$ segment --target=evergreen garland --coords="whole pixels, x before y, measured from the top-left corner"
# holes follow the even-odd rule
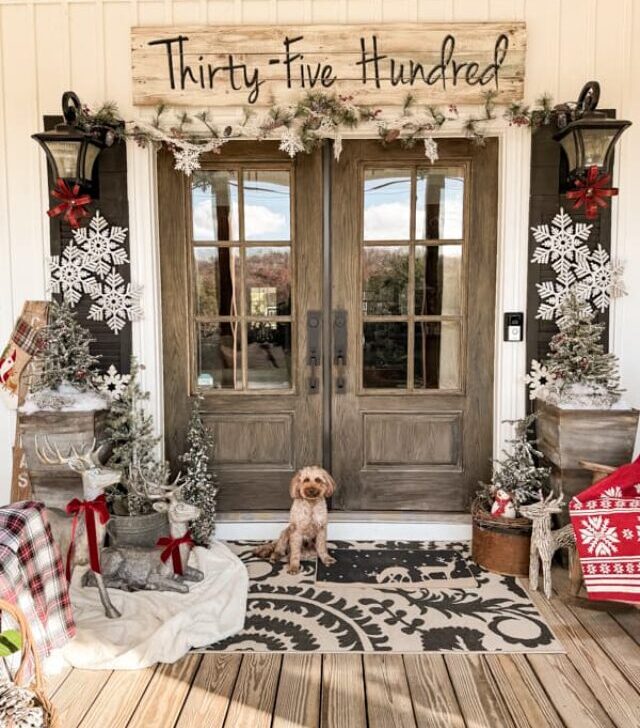
[[[540,493],[547,494],[550,488],[550,480],[551,468],[537,465],[544,458],[543,454],[535,448],[535,441],[529,440],[529,432],[537,416],[533,414],[520,420],[509,421],[514,427],[515,433],[513,438],[507,441],[507,445],[500,460],[494,460],[492,484],[488,492],[483,492],[484,497],[492,497],[497,489],[502,489],[511,495],[516,511],[520,506],[536,501],[539,497]]]
[[[602,337],[605,328],[604,324],[594,322],[595,314],[574,294],[570,294],[563,303],[558,324],[559,330],[550,341],[548,355],[545,364],[553,380],[553,387],[560,401],[570,401],[572,397],[587,396],[597,404],[611,406],[621,397],[620,378],[617,357],[612,353],[605,353]]]
[[[34,358],[34,374],[30,388],[32,392],[47,390],[58,391],[63,384],[71,384],[78,391],[98,391],[95,368],[100,359],[90,353],[90,346],[93,341],[88,330],[79,323],[75,314],[68,302],[58,302],[54,300],[50,302],[48,324],[43,328],[41,336],[42,347]]]
[[[155,473],[159,467],[154,451],[160,439],[154,435],[152,415],[145,413],[143,405],[149,398],[149,392],[143,392],[138,380],[139,371],[143,368],[133,356],[131,360],[130,378],[121,396],[113,401],[106,421],[106,431],[112,446],[112,453],[107,465],[123,471],[121,485],[125,488],[127,510],[130,515],[138,515],[152,511],[149,501],[136,491],[140,489],[140,471],[149,474]]]
[[[201,397],[197,397],[193,404],[187,439],[188,450],[180,459],[186,468],[183,479],[182,494],[185,501],[201,508],[201,516],[190,525],[191,534],[197,545],[208,546],[215,532],[216,508],[216,498],[218,490],[217,476],[209,470],[213,440],[211,431],[204,425],[201,409]]]

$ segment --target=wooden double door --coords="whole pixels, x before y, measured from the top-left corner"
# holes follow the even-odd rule
[[[345,141],[341,158],[328,164],[321,150],[291,160],[270,143],[233,142],[188,179],[174,170],[170,154],[159,156],[159,192],[166,443],[168,457],[175,466],[184,447],[192,398],[200,394],[207,424],[213,432],[215,469],[220,481],[219,505],[222,510],[269,510],[289,507],[288,483],[294,471],[307,464],[326,464],[339,485],[331,507],[349,510],[463,511],[479,479],[489,476],[492,441],[493,364],[495,315],[497,140],[478,147],[465,140],[441,140],[439,161],[430,165],[421,148],[381,147],[377,141]]]

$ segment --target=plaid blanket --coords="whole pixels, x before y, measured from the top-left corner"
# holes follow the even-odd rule
[[[640,457],[634,462],[624,466],[570,500],[569,508],[586,587],[590,599],[640,602]]]
[[[75,629],[66,579],[58,547],[53,542],[51,530],[47,520],[44,505],[36,502],[24,501],[0,508],[0,597],[18,605],[25,615],[31,627],[38,650],[42,657],[48,656],[52,650],[65,644],[75,633]]]

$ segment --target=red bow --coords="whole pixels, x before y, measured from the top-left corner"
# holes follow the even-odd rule
[[[105,525],[110,518],[105,497],[103,493],[92,501],[82,501],[76,498],[69,502],[66,507],[66,513],[73,516],[70,545],[67,553],[66,568],[66,580],[71,581],[71,563],[74,549],[77,526],[80,514],[84,512],[91,568],[96,573],[101,573],[95,521],[95,515],[97,514],[101,525]]]
[[[55,186],[51,193],[51,196],[62,201],[61,203],[52,208],[47,211],[48,217],[55,217],[60,215],[64,215],[64,219],[72,227],[77,228],[81,219],[89,214],[85,207],[93,201],[89,194],[80,195],[80,186],[75,183],[72,189],[63,179],[59,178],[56,182]]]
[[[494,503],[498,505],[493,515],[501,515],[505,512],[508,505],[512,502],[512,497],[508,496],[504,498],[496,497],[495,496]]]
[[[161,554],[161,559],[164,564],[171,555],[174,574],[183,575],[183,569],[180,552],[180,545],[194,546],[194,542],[189,531],[185,535],[179,538],[167,537],[163,537],[159,538],[156,544],[159,547],[165,547]]]
[[[607,204],[606,199],[617,195],[619,189],[607,187],[611,180],[611,175],[604,173],[600,175],[598,166],[590,166],[585,180],[579,179],[574,182],[576,189],[566,193],[566,197],[575,201],[573,208],[578,209],[584,205],[585,209],[586,218],[593,221],[597,216],[599,207],[606,208]]]

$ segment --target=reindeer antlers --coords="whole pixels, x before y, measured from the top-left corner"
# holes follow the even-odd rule
[[[103,445],[96,447],[96,440],[95,437],[88,447],[82,447],[78,449],[75,445],[70,444],[67,455],[62,454],[58,445],[53,445],[47,436],[44,437],[44,447],[39,443],[37,435],[35,438],[35,452],[40,461],[46,464],[64,464],[68,465],[73,469],[81,472],[96,467],[99,463],[96,457]]]
[[[132,479],[131,486],[137,494],[147,498],[151,501],[156,500],[165,500],[175,495],[181,486],[180,481],[182,474],[178,473],[177,477],[169,484],[150,481],[146,478],[140,466],[135,466],[142,485],[142,492],[136,488],[135,479]]]

